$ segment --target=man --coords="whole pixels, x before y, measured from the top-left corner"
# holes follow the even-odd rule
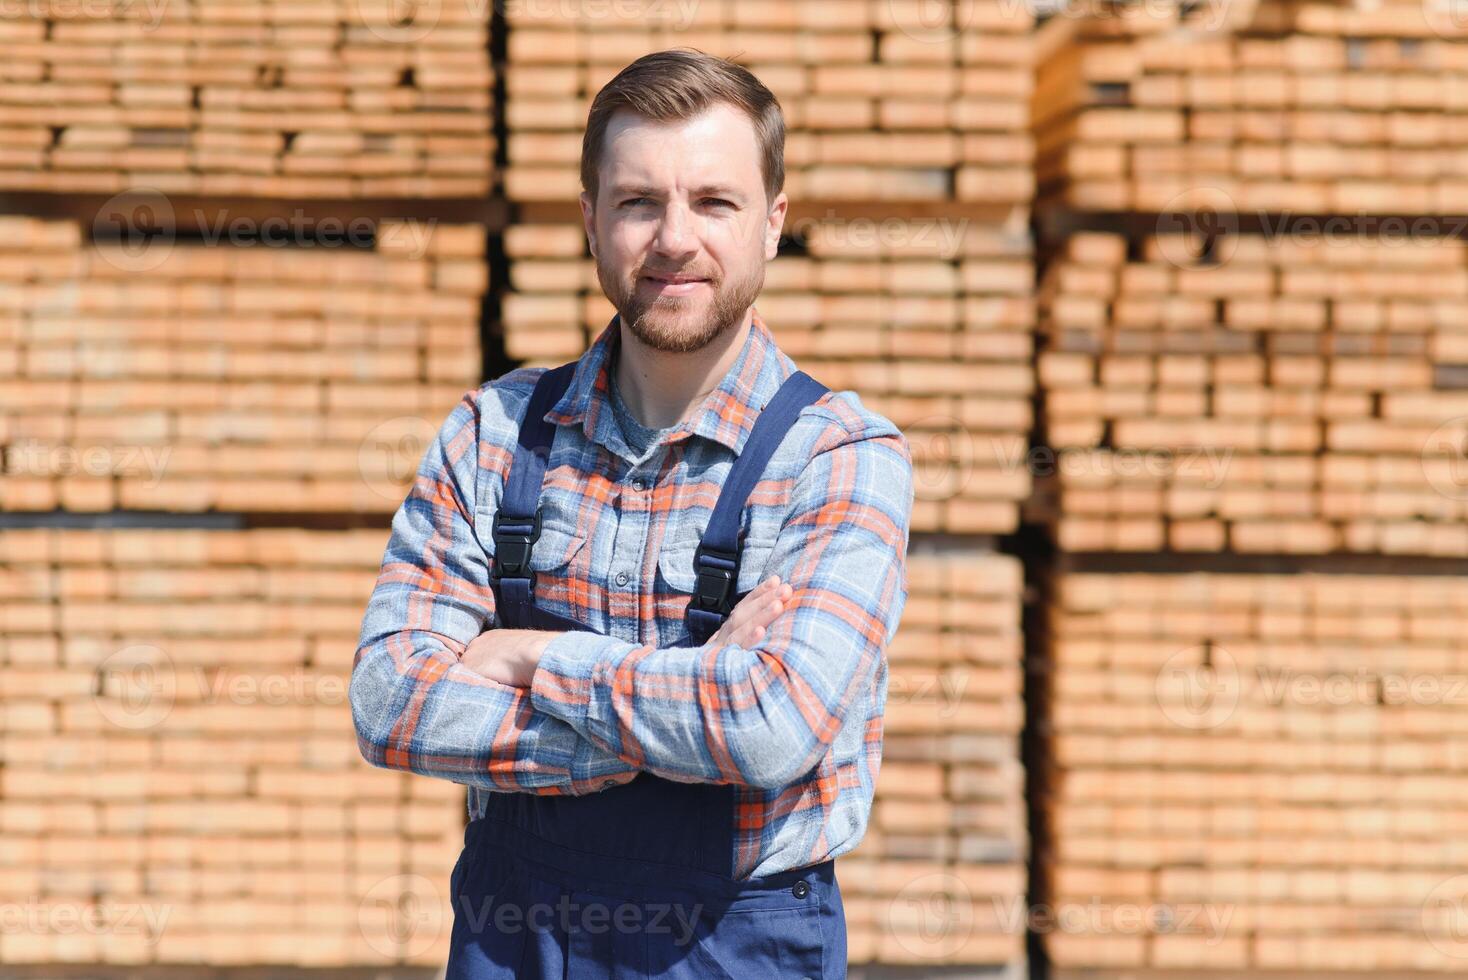
[[[845,977],[847,931],[833,861],[863,837],[879,766],[889,644],[907,598],[905,563],[912,498],[911,453],[899,429],[847,391],[833,393],[794,367],[754,307],[784,222],[783,120],[775,97],[746,69],[694,51],[662,51],[632,62],[593,100],[583,146],[581,211],[600,282],[618,313],[583,357],[557,369],[517,369],[467,394],[445,422],[399,512],[364,622],[349,692],[361,751],[372,764],[455,780],[470,787],[466,844],[450,880],[455,915],[448,977]]]

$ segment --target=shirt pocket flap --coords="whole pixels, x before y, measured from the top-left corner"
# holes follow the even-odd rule
[[[658,557],[659,586],[665,590],[692,595],[696,586],[695,555],[697,545],[695,541],[665,545]],[[742,595],[754,589],[767,573],[766,568],[774,547],[774,540],[746,540],[742,546],[735,592]]]

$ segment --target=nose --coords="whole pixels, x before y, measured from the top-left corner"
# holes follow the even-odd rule
[[[677,256],[693,251],[692,217],[685,205],[677,201],[672,201],[663,208],[653,243],[653,248],[661,254],[669,256]]]

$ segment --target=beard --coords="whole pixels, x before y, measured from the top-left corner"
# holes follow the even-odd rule
[[[685,274],[707,279],[712,298],[707,301],[707,313],[700,312],[705,302],[701,296],[655,296],[650,299],[638,294],[638,282],[648,271],[640,266],[628,279],[621,279],[598,259],[596,263],[597,277],[606,295],[617,310],[621,320],[638,340],[654,350],[671,353],[686,353],[700,350],[740,322],[761,291],[765,277],[764,262],[757,263],[748,275],[729,283],[709,270],[707,274],[698,269],[658,270],[663,274]]]

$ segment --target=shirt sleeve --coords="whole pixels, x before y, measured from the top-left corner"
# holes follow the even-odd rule
[[[568,723],[536,710],[526,689],[500,684],[463,665],[459,659],[469,643],[485,629],[498,627],[488,556],[473,532],[480,453],[494,457],[493,447],[481,447],[478,391],[473,391],[453,409],[420,463],[413,486],[395,515],[383,562],[365,613],[349,686],[349,699],[360,752],[372,765],[442,778],[492,791],[579,795],[631,780],[639,771],[579,735]]]
[[[733,644],[659,648],[585,632],[560,633],[546,647],[529,688],[535,707],[566,722],[623,761],[669,779],[777,788],[794,782],[817,765],[840,730],[850,705],[866,702],[907,600],[906,558],[913,489],[910,448],[895,427],[849,437],[843,427],[838,444],[815,452],[798,480],[763,578],[776,573],[794,592],[759,644],[748,648]]]

